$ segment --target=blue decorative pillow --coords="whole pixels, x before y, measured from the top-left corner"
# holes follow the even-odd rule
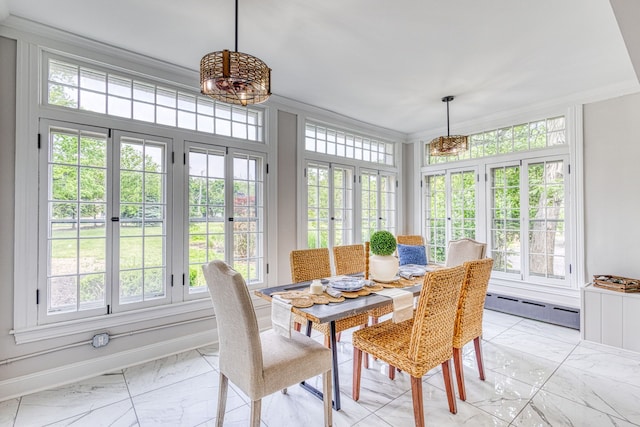
[[[427,265],[427,259],[425,246],[421,245],[410,245],[398,244],[397,249],[399,260],[399,265],[415,264],[418,265]]]

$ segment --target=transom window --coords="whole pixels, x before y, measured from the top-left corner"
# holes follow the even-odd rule
[[[100,70],[96,67],[89,67],[66,60],[48,58],[47,75],[47,104],[146,122],[260,142],[264,142],[264,112],[259,109],[228,105],[206,97],[126,76],[122,73]]]
[[[380,141],[369,137],[327,127],[307,121],[305,131],[305,149],[308,151],[325,154],[333,156],[353,159],[361,161],[393,166],[395,164],[394,151],[394,144],[389,142]]]
[[[425,151],[425,164],[437,164],[460,160],[480,158],[504,154],[533,150],[562,145],[566,145],[565,116],[560,116],[486,131],[469,135],[469,150],[453,156],[430,156],[427,143]]]

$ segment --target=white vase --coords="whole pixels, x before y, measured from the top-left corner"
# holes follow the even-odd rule
[[[370,278],[381,281],[392,281],[397,275],[399,266],[399,262],[397,258],[391,255],[386,256],[376,255],[371,255],[369,260],[370,268]]]

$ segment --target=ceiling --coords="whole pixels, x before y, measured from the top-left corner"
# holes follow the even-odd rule
[[[529,107],[563,101],[579,102],[597,97],[607,97],[638,90],[638,81],[609,0],[456,0],[452,1],[420,0],[240,0],[238,49],[263,59],[272,69],[272,90],[274,94],[342,114],[355,119],[411,135],[426,131],[440,131],[446,127],[446,106],[439,100],[448,94],[457,96],[451,105],[451,132],[456,133],[456,125]],[[234,48],[234,0],[0,0],[0,19],[3,11],[96,40],[195,70],[204,54],[211,51]]]

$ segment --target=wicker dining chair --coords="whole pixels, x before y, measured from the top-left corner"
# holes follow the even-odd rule
[[[493,264],[493,258],[486,258],[479,260],[464,262],[465,274],[456,316],[453,341],[453,356],[459,395],[461,400],[466,401],[466,396],[462,358],[462,350],[465,344],[473,340],[480,379],[484,381],[485,377],[481,347],[482,327],[482,321],[486,294]]]
[[[216,317],[219,345],[219,388],[218,393],[217,426],[223,426],[229,381],[241,389],[251,400],[251,426],[259,427],[261,415],[261,399],[273,393],[318,375],[322,375],[324,410],[324,426],[332,426],[332,409],[331,405],[332,385],[331,381],[332,355],[330,350],[308,337],[295,333],[288,339],[270,329],[260,333],[252,300],[245,282],[241,275],[221,260],[215,260],[203,266],[203,271],[211,297]]]
[[[331,266],[328,248],[319,248],[317,249],[311,249],[295,250],[290,253],[290,265],[292,282],[296,283],[329,277],[331,276]],[[348,329],[359,326],[368,324],[368,317],[367,313],[361,313],[346,318],[340,319],[335,321],[336,334]],[[312,322],[312,328],[324,334],[324,342],[327,347],[330,347],[330,327],[329,323],[321,323]],[[293,315],[294,328],[300,332],[301,325],[307,324],[307,319],[300,315]]]
[[[366,271],[366,258],[364,246],[362,244],[334,246],[333,249],[335,271],[336,275],[344,275],[362,273]],[[369,311],[370,323],[374,324],[378,323],[380,317],[389,314],[393,311],[393,306],[391,302],[388,305],[382,306]],[[364,356],[364,367],[368,369],[368,357]],[[390,367],[389,373],[392,380],[393,378],[393,371]]]
[[[414,246],[424,245],[424,240],[422,236],[420,235],[397,235],[396,238],[398,244],[409,245],[416,245]]]
[[[463,238],[458,240],[452,240],[448,243],[445,263],[445,267],[451,267],[461,265],[465,262],[485,258],[486,248],[486,243],[479,242],[469,238]]]
[[[365,269],[365,256],[364,245],[360,244],[350,245],[334,246],[333,248],[334,266],[336,275],[344,275],[364,273]]]
[[[451,343],[453,339],[455,317],[465,271],[463,266],[443,269],[428,273],[425,277],[416,312],[413,319],[398,323],[389,320],[354,332],[352,339],[354,348],[353,365],[353,400],[359,400],[362,359],[362,352],[371,354],[411,375],[411,382],[415,422],[416,426],[424,426],[424,417],[422,383],[422,377],[434,367],[441,365],[443,374],[450,412],[455,414],[457,409],[450,361],[453,353]]]

